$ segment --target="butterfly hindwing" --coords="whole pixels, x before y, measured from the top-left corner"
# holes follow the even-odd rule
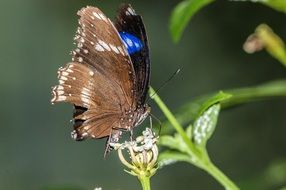
[[[106,77],[100,73],[95,71],[93,68],[82,64],[72,62],[63,67],[58,70],[59,85],[55,86],[52,91],[53,95],[52,103],[59,102],[68,102],[75,105],[74,122],[74,127],[76,132],[75,139],[80,140],[84,137],[100,138],[109,135],[113,123],[117,120],[119,121],[121,114],[121,102],[124,102],[122,94],[113,87],[112,83],[106,83]],[[106,127],[98,126],[99,120],[105,120]],[[112,94],[112,96],[107,96],[107,94]]]

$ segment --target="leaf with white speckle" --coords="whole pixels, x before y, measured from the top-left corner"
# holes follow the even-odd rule
[[[187,153],[188,151],[188,149],[182,139],[180,135],[176,134],[175,134],[174,138],[173,136],[165,135],[160,137],[159,140],[159,144],[162,146],[168,147],[170,149],[177,150],[181,152]]]
[[[203,146],[205,146],[207,141],[211,136],[215,128],[220,109],[220,104],[215,104],[209,108],[194,122],[193,131],[193,142],[198,145]]]
[[[161,153],[160,154],[158,160],[159,160],[158,164],[159,168],[161,168],[165,166],[173,164],[177,162],[192,162],[189,155],[176,151],[172,151],[168,150],[169,151],[165,151]]]

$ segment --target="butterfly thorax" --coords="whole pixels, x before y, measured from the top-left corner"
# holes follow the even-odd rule
[[[133,129],[132,128],[137,126],[141,124],[149,114],[151,110],[150,106],[147,104],[146,104],[142,106],[138,106],[136,109],[132,110],[131,109],[122,113],[125,113],[122,115],[120,125],[121,125],[120,129],[121,128],[125,129],[129,131]]]

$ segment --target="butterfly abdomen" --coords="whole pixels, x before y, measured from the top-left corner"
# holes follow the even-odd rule
[[[130,55],[134,53],[139,52],[143,47],[143,45],[140,39],[133,35],[129,33],[125,32],[119,32],[121,38],[127,50]]]

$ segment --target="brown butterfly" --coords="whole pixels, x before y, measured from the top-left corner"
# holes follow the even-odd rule
[[[144,25],[141,16],[136,14],[133,8],[129,5],[124,4],[120,7],[119,12],[114,25],[111,20],[104,15],[98,8],[89,6],[80,10],[77,14],[80,16],[79,25],[75,39],[77,47],[72,53],[72,61],[58,70],[58,74],[59,84],[53,88],[52,93],[53,96],[51,102],[67,102],[74,105],[74,112],[73,116],[74,126],[72,137],[76,140],[81,140],[89,138],[97,139],[107,137],[107,141],[106,152],[110,150],[109,143],[114,142],[118,142],[123,130],[132,132],[134,127],[139,125],[146,118],[150,112],[150,108],[146,103],[146,98],[149,85],[150,71],[149,49]]]

